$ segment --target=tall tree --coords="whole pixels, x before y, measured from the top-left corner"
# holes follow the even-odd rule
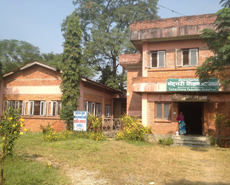
[[[82,59],[82,52],[80,42],[82,38],[82,32],[79,24],[79,17],[72,14],[71,14],[68,20],[64,45],[64,51],[62,55],[61,65],[62,67],[62,78],[61,89],[63,94],[61,100],[62,98],[62,107],[60,117],[64,120],[68,127],[72,127],[72,121],[69,117],[78,106],[78,101],[77,101],[80,96],[79,87],[79,82],[81,78],[81,76],[85,75],[89,73],[89,69],[84,63]],[[70,110],[67,113],[66,110]]]
[[[157,7],[156,7],[158,0],[90,0],[76,0],[72,3],[77,6],[74,12],[73,12],[75,16],[79,16],[81,20],[81,28],[83,32],[83,37],[82,44],[84,48],[83,59],[91,65],[95,64],[101,67],[97,68],[102,71],[106,68],[108,63],[112,67],[111,69],[112,73],[109,77],[104,83],[111,87],[118,88],[116,89],[124,90],[123,86],[124,78],[120,78],[117,70],[118,64],[118,58],[120,54],[127,53],[133,53],[137,52],[135,48],[132,44],[129,39],[129,24],[134,21],[149,20],[159,18],[157,15]],[[66,25],[69,17],[67,16],[62,25],[62,31],[64,31],[64,35],[65,37]],[[124,77],[125,73],[120,74]]]
[[[39,48],[34,46],[28,42],[16,40],[14,39],[10,40],[4,39],[5,40],[0,40],[0,60],[2,63],[2,72],[3,74],[15,68],[17,68],[21,66],[36,60],[40,60],[41,58]]]
[[[208,57],[205,61],[202,66],[198,67],[197,66],[197,70],[196,75],[200,77],[200,78],[204,80],[212,77],[216,77],[219,78],[220,82],[223,86],[229,83],[230,81],[230,80],[225,77],[225,72],[226,66],[230,66],[230,37],[229,33],[230,29],[230,8],[223,8],[216,13],[217,17],[214,23],[216,28],[214,29],[206,29],[202,30],[202,34],[200,36],[201,40],[205,43],[206,43],[209,48],[214,54],[213,56]],[[228,0],[223,1],[223,0],[220,2],[224,2],[224,6],[229,7],[229,6]]]

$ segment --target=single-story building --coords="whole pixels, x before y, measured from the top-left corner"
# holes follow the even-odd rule
[[[61,106],[61,99],[62,93],[60,88],[62,71],[60,69],[35,61],[13,70],[3,75],[1,83],[0,100],[1,100],[0,113],[1,114],[10,107],[10,106],[21,110],[21,114],[24,119],[25,128],[29,128],[32,131],[40,131],[40,125],[44,126],[50,123],[56,131],[63,131],[66,127],[63,120],[60,120],[59,113]],[[122,92],[86,78],[82,78],[80,82],[80,98],[78,99],[79,105],[76,110],[82,111],[84,110],[91,114],[94,114],[103,118],[110,119],[114,118],[114,111],[116,117],[120,117],[126,110],[121,108],[126,104],[125,98],[120,98]]]

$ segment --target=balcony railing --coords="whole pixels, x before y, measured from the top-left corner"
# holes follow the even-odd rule
[[[105,131],[120,130],[121,126],[121,118],[103,118],[102,126],[102,130]]]

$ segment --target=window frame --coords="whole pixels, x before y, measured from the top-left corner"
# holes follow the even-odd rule
[[[161,68],[165,68],[165,61],[166,51],[162,50],[160,51],[154,51],[148,52],[150,58],[149,61],[149,65],[151,66],[148,66],[152,69]],[[152,55],[153,53],[157,53],[157,67],[152,67]],[[162,51],[164,55],[164,65],[163,66],[159,66],[160,61],[159,60],[159,56]]]
[[[46,116],[46,101],[43,101],[37,100],[40,101],[40,106],[39,115],[34,115],[34,103],[35,101],[30,100],[28,101],[24,101],[24,115],[31,116]],[[42,106],[43,108],[43,112],[41,112]],[[28,102],[28,107],[26,106],[27,104]],[[42,105],[43,103],[43,107]]]
[[[111,117],[111,105],[106,105],[106,112],[105,116],[108,118]]]
[[[60,103],[60,110],[62,106],[62,105],[60,100],[56,100],[54,101],[48,101],[47,104],[47,111],[46,109],[47,113],[47,116],[60,116],[58,113],[58,107]],[[55,106],[54,108],[54,103],[56,103]],[[53,109],[55,109],[54,113],[53,110]],[[49,110],[49,106],[51,106],[50,108]]]
[[[199,66],[199,49],[197,48],[190,48],[186,49],[176,49],[175,52],[176,58],[175,56],[176,60],[175,63],[177,67],[195,67]],[[196,50],[194,51],[196,51],[196,65],[192,65],[191,62],[191,55],[192,51]],[[184,65],[184,57],[183,53],[184,51],[188,51],[189,55],[188,53],[188,60],[189,64],[188,65]]]
[[[22,116],[23,114],[23,109],[24,107],[23,106],[24,104],[22,100],[6,100],[8,101],[3,101],[3,112],[4,114],[5,110],[8,110],[10,106],[14,108],[15,109],[20,109],[20,101],[22,103],[21,114]]]
[[[155,102],[154,110],[155,108],[154,113],[154,119],[157,120],[167,121],[171,121],[172,117],[172,110],[171,112],[172,103],[170,102]],[[162,106],[162,118],[157,118],[157,104],[161,104]],[[164,118],[164,106],[165,104],[169,104],[169,118]]]

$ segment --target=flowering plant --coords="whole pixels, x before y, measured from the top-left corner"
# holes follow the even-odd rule
[[[122,117],[123,129],[120,133],[117,133],[117,135],[116,139],[119,140],[125,139],[132,140],[137,140],[141,141],[145,140],[145,138],[151,131],[150,127],[145,127],[138,121],[138,117],[136,116],[133,117],[125,115]]]
[[[18,109],[14,109],[10,107],[9,108],[9,109],[5,111],[3,115],[2,120],[0,123],[0,136],[1,136],[0,140],[3,144],[3,151],[5,148],[6,152],[6,155],[13,155],[12,152],[14,144],[14,141],[20,137],[23,133],[24,132],[21,132],[22,127],[24,127],[24,123],[23,125],[24,119],[20,118],[20,110]]]

